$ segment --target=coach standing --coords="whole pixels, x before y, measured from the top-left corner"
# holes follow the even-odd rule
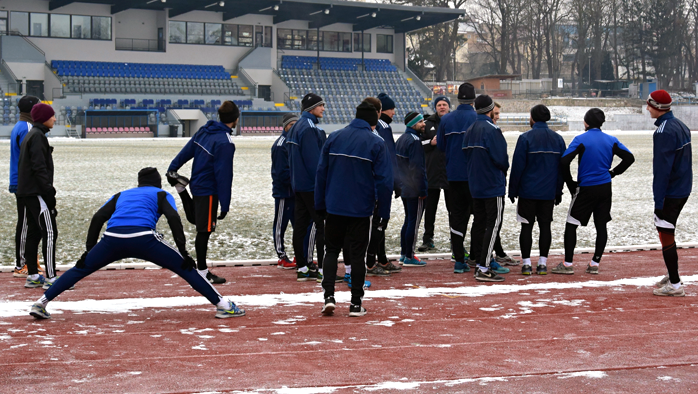
[[[283,130],[282,134],[273,144],[271,150],[271,155],[272,163],[271,167],[272,187],[272,195],[275,200],[275,213],[273,225],[273,239],[275,250],[278,256],[277,268],[284,269],[292,269],[296,268],[296,263],[289,260],[284,243],[284,237],[287,226],[290,220],[293,227],[294,219],[295,197],[291,187],[287,147],[285,142],[288,135],[288,132],[298,119],[297,115],[292,113],[288,113],[283,116],[282,123]]]

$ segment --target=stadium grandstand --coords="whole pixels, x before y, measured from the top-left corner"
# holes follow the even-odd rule
[[[321,95],[327,103],[323,127],[328,132],[344,126],[353,118],[356,105],[365,97],[386,92],[396,101],[396,130],[405,114],[411,110],[430,111],[431,90],[406,67],[405,33],[462,16],[461,10],[328,0],[263,0],[252,2],[237,0],[216,1],[210,0],[2,0],[0,9],[0,137],[9,137],[12,126],[19,118],[17,103],[22,95],[31,94],[51,103],[56,111],[58,122],[51,134],[88,138],[116,137],[191,136],[205,121],[218,118],[216,109],[223,100],[234,100],[242,110],[238,134],[270,134],[279,132],[283,113],[300,111],[300,100],[308,91]]]

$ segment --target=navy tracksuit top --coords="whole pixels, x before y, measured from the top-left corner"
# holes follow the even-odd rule
[[[374,131],[374,133],[380,136],[384,140],[387,149],[387,153],[390,159],[391,167],[393,174],[394,182],[397,182],[397,177],[395,173],[397,169],[396,157],[395,152],[395,142],[392,129],[390,125],[387,121],[391,120],[386,115],[382,115],[378,122]]]
[[[466,161],[464,153],[462,149],[464,132],[476,121],[477,114],[471,105],[467,104],[460,104],[455,111],[444,115],[441,119],[437,133],[437,148],[446,154],[446,168],[448,181],[469,181],[468,174],[466,170]]]
[[[462,148],[467,161],[467,170],[471,194],[473,198],[481,199],[504,196],[506,191],[506,174],[509,166],[506,141],[499,127],[494,124],[488,115],[477,115],[477,120],[468,128],[463,137]]]
[[[421,145],[421,140],[418,132],[410,127],[407,127],[405,133],[396,141],[396,155],[399,183],[402,190],[402,197],[408,199],[422,197],[426,197],[428,192],[424,151]]]
[[[286,143],[286,139],[288,134],[285,130],[280,137],[275,141],[271,148],[271,156],[272,162],[271,166],[272,188],[272,196],[275,198],[289,198],[294,195],[291,186],[290,171],[288,157],[288,150]]]
[[[286,140],[288,151],[291,181],[291,185],[294,192],[312,192],[315,188],[315,178],[322,148],[327,138],[325,132],[317,126],[318,118],[305,110],[301,115],[299,119],[289,131]]]
[[[662,209],[666,198],[684,198],[689,196],[692,190],[692,152],[690,131],[686,125],[678,119],[670,111],[657,119],[655,123],[658,127],[653,136],[653,175],[653,192],[656,209]]]

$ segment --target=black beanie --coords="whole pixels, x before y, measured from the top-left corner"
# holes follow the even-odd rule
[[[20,113],[31,113],[31,110],[34,105],[40,102],[40,99],[34,96],[24,96],[19,100],[18,107]]]
[[[584,122],[588,125],[590,129],[595,128],[600,128],[605,121],[605,115],[603,111],[598,108],[592,108],[585,114],[584,118]]]
[[[313,93],[309,93],[302,98],[301,104],[302,112],[309,112],[318,106],[326,104],[321,97]]]
[[[531,117],[534,122],[546,122],[550,120],[551,116],[549,109],[544,105],[540,104],[533,107],[530,112]]]
[[[385,110],[395,109],[395,103],[393,99],[389,97],[390,96],[386,93],[380,93],[377,97],[381,102],[382,107],[380,111],[387,111]]]
[[[490,112],[494,109],[494,103],[490,96],[486,95],[480,95],[475,99],[474,103],[477,114],[486,114]]]
[[[460,85],[458,91],[458,95],[457,97],[460,103],[465,104],[472,104],[476,97],[475,89],[473,85],[467,82]]]
[[[238,106],[234,102],[230,101],[226,101],[219,107],[218,111],[220,122],[226,124],[234,123],[239,117],[240,113]]]
[[[365,120],[371,126],[376,126],[378,122],[378,116],[377,109],[373,105],[368,102],[364,101],[356,108],[356,119]]]
[[[162,188],[161,177],[157,169],[153,167],[147,167],[139,171],[138,176],[138,187],[147,186],[153,186],[158,188]]]

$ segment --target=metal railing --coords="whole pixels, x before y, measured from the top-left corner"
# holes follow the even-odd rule
[[[503,116],[498,120],[497,125],[504,126],[530,126],[530,116]],[[568,117],[553,117],[547,122],[548,126],[566,126],[568,123]]]
[[[40,53],[44,56],[45,56],[45,52],[42,50],[26,36],[16,31],[0,31],[0,36],[4,35],[11,36],[17,36],[21,37],[30,45]]]
[[[115,50],[134,51],[159,52],[166,52],[165,41],[164,39],[142,39],[120,38],[115,38]]]
[[[15,75],[9,67],[3,58],[0,64],[0,67],[5,74],[6,74],[9,79],[5,90],[5,86],[1,87],[5,94],[12,93],[16,94],[20,94],[20,84],[17,79]]]
[[[240,74],[249,82],[247,83],[253,84],[254,91],[250,94],[253,98],[257,98],[258,94],[258,83],[251,78],[243,68],[238,68],[238,77]]]
[[[433,98],[433,92],[413,71],[408,68],[410,67],[405,67],[405,73],[408,77],[412,79],[412,81],[427,98]]]

